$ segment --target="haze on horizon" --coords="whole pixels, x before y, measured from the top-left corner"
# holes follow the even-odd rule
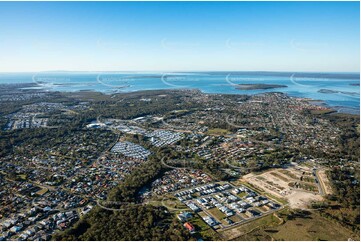
[[[285,71],[328,72],[359,72],[360,60],[360,22],[359,2],[179,2],[0,2],[0,72],[26,72],[60,70],[73,71]]]

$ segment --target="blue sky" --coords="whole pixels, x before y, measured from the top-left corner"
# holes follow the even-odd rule
[[[178,2],[0,2],[0,72],[63,70],[80,71],[235,71],[300,71],[359,72],[360,60],[360,49],[359,2]]]

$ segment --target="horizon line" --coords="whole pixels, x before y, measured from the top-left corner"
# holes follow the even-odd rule
[[[352,74],[360,74],[360,71],[281,71],[271,70],[273,71],[265,70],[107,70],[109,71],[97,70],[93,71],[87,70],[45,70],[41,71],[0,71],[0,74],[15,74],[38,73],[63,73],[67,72],[84,73],[96,73],[103,72],[107,73],[116,72],[140,72],[147,73],[145,72],[160,73],[176,73],[174,72],[183,73],[187,73],[194,72],[198,73],[213,72],[258,72],[281,73],[336,73],[343,74],[347,73]]]

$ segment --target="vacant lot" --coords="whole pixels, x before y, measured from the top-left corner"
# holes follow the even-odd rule
[[[218,240],[220,239],[218,234],[203,221],[200,217],[196,216],[195,216],[188,222],[191,222],[192,225],[194,225],[197,232],[198,233],[194,236],[198,238],[197,234],[205,240]]]
[[[307,205],[312,201],[322,201],[322,196],[318,194],[318,189],[317,185],[312,177],[312,172],[311,168],[307,167],[300,166],[298,167],[292,167],[285,169],[273,169],[269,171],[265,172],[261,174],[249,174],[243,177],[244,180],[249,183],[256,187],[260,188],[266,192],[275,196],[283,198],[288,200],[291,208],[307,208]]]
[[[319,170],[318,173],[319,179],[320,177],[320,182],[323,187],[326,194],[332,194],[333,192],[332,193],[332,188],[330,184],[330,182],[326,174],[326,171],[324,170]]]
[[[224,213],[223,213],[217,208],[215,207],[210,209],[209,208],[208,212],[219,221],[221,221],[226,217]]]
[[[225,129],[216,128],[208,130],[207,134],[212,135],[225,135],[229,134],[229,131]]]
[[[303,209],[307,208],[308,204],[313,201],[322,201],[323,199],[321,195],[319,195],[307,192],[299,191],[294,191],[285,197],[288,199],[290,207],[293,208],[299,208]]]
[[[245,224],[229,229],[224,230],[220,232],[219,232],[222,237],[227,239],[228,240],[233,240],[239,237],[249,233],[257,229],[257,228],[266,227],[271,227],[275,226],[281,222],[281,220],[273,215],[268,215],[266,216],[261,218]]]
[[[284,223],[272,226],[272,223],[266,224],[267,226],[257,228],[252,231],[239,236],[239,237],[234,240],[290,240],[288,241],[297,240],[347,240],[350,238],[354,240],[359,240],[359,235],[353,233],[347,229],[334,222],[328,220],[315,213],[307,212],[307,211],[300,214],[293,215],[288,218],[285,216],[280,216],[285,218]],[[245,233],[250,227],[244,228]],[[257,227],[257,223],[253,226]]]

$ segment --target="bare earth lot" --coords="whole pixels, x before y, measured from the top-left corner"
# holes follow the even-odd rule
[[[291,167],[286,169],[273,169],[264,173],[256,175],[252,173],[247,175],[243,177],[244,180],[254,186],[258,187],[275,196],[282,198],[287,199],[291,208],[298,208],[305,209],[311,201],[320,201],[323,199],[318,190],[317,185],[314,181],[312,175],[312,170],[307,167]],[[294,183],[302,184],[302,187],[297,188],[289,185]],[[327,177],[324,173],[324,179]],[[320,178],[323,175],[319,174]]]

